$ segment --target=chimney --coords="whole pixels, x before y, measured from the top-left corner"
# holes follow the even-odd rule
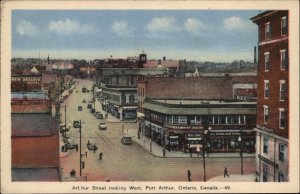
[[[164,55],[163,60],[164,61],[166,61],[166,57]]]

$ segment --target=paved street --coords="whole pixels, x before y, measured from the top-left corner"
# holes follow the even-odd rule
[[[122,123],[113,118],[109,114],[109,118],[105,121],[107,125],[107,130],[99,130],[98,127],[100,120],[95,118],[93,114],[89,113],[89,109],[87,109],[87,103],[82,103],[83,98],[88,102],[92,97],[92,92],[86,93],[81,92],[82,86],[86,86],[90,91],[92,87],[92,81],[84,80],[80,80],[77,89],[80,93],[73,92],[64,102],[61,106],[61,110],[62,116],[61,120],[64,124],[64,106],[66,103],[67,111],[67,125],[71,124],[70,136],[74,138],[75,142],[79,144],[79,129],[72,126],[73,120],[82,120],[82,152],[83,156],[81,160],[85,162],[85,169],[82,170],[82,175],[87,175],[88,181],[183,181],[187,181],[187,170],[190,169],[192,176],[192,181],[203,181],[203,162],[202,157],[175,157],[166,157],[168,158],[157,157],[149,152],[135,137],[132,145],[123,145],[120,141],[122,133]],[[230,175],[240,174],[240,157],[226,157],[222,158],[210,157],[206,159],[206,170],[207,180],[211,179],[218,176],[223,176],[224,167],[227,166]],[[74,149],[67,152],[60,152],[60,162],[64,176],[69,176],[70,171],[74,168],[79,176],[79,152]],[[247,156],[244,160],[244,172],[245,176],[252,176],[255,171],[255,158]],[[137,128],[136,123],[124,123],[125,132],[136,134]],[[94,153],[86,149],[88,141],[97,143],[99,149]],[[103,160],[99,162],[98,156],[101,151],[103,154]],[[100,104],[96,103],[96,109],[98,112],[101,108]],[[82,105],[83,109],[81,112],[77,110],[78,105]],[[153,145],[156,149],[160,149],[154,142]],[[87,158],[85,155],[86,150],[87,151]]]

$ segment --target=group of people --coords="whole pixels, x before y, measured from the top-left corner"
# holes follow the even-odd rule
[[[187,175],[189,183],[191,180],[191,172],[188,168]],[[224,169],[224,178],[225,176],[229,177],[228,170],[226,166]]]

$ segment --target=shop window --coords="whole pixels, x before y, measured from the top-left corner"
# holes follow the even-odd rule
[[[232,116],[227,116],[227,124],[232,124]]]
[[[189,119],[189,123],[191,124],[195,124],[196,123],[195,116],[190,116]]]
[[[283,144],[279,144],[279,161],[280,161],[284,162],[285,158],[285,146]]]
[[[223,149],[224,147],[224,139],[219,139],[215,138],[217,139],[212,139],[212,149]]]
[[[196,123],[201,123],[201,116],[197,115],[196,116]]]
[[[237,147],[237,139],[229,139],[229,146],[228,144],[229,148],[230,149],[236,149]]]
[[[267,53],[264,53],[265,63],[265,71],[268,71],[270,67],[270,57],[269,52],[265,52]]]
[[[241,116],[240,117],[240,124],[245,124],[245,115]]]
[[[168,123],[172,123],[172,116],[170,115],[167,116],[168,120]]]
[[[269,142],[268,138],[264,137],[263,140],[263,153],[268,154],[268,150]]]

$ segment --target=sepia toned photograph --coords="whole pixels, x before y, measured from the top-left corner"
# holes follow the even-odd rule
[[[256,2],[208,1],[146,1],[59,1],[3,1],[1,5],[1,193],[173,193],[290,192],[299,192],[299,22],[299,2],[291,0],[285,3],[278,1],[267,1],[258,6]]]

